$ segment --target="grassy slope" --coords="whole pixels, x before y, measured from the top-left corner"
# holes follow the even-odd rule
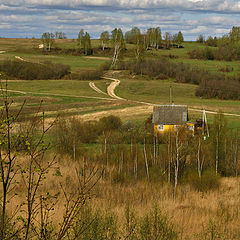
[[[6,53],[0,54],[0,60],[7,58],[14,59],[15,56],[19,56],[23,58],[28,61],[39,62],[47,61],[51,61],[55,63],[61,63],[69,65],[73,71],[83,70],[94,69],[98,68],[101,64],[105,62],[105,60],[99,59],[89,59],[84,56],[59,55],[43,55],[41,51],[38,49],[38,45],[41,44],[41,40],[37,39],[0,39],[0,51],[6,51]],[[77,48],[77,42],[70,39],[65,40],[57,40],[55,46],[61,48]],[[98,41],[93,39],[93,46],[98,46]]]
[[[216,111],[221,110],[225,112],[236,113],[240,113],[240,101],[221,101],[217,99],[203,99],[195,97],[194,93],[196,86],[189,84],[180,84],[174,83],[172,79],[166,80],[150,80],[146,78],[137,78],[127,74],[118,76],[122,82],[115,92],[120,96],[132,100],[144,101],[156,104],[164,104],[169,102],[169,86],[172,85],[173,89],[174,102],[177,104],[187,104],[190,106],[201,108],[203,107],[207,109]],[[79,71],[89,69],[96,69],[106,60],[98,59],[89,59],[83,56],[59,55],[44,55],[38,50],[33,50],[42,42],[38,39],[0,39],[1,50],[6,50],[7,52],[0,55],[0,60],[7,57],[14,58],[15,55],[20,56],[29,61],[38,62],[49,60],[70,65],[73,71]],[[49,81],[13,82],[9,83],[9,89],[36,92],[42,92],[46,93],[93,96],[105,97],[99,94],[90,89],[87,82],[81,81],[65,81],[59,80],[57,81]],[[187,53],[197,47],[202,49],[204,45],[190,42],[186,42],[183,49],[177,49],[153,51],[148,51],[146,56],[156,58],[163,56],[173,55],[178,57],[170,61],[175,61],[189,63],[191,67],[197,66],[212,72],[218,72],[220,67],[228,66],[232,66],[235,71],[225,74],[233,75],[240,74],[239,61],[228,62],[218,61],[193,60],[189,58]],[[69,39],[65,40],[57,40],[55,46],[62,48],[77,48],[76,40]],[[60,101],[56,100],[57,97],[52,97],[54,103],[58,103],[67,104],[76,102],[83,101],[93,101],[89,99],[82,100],[70,97],[60,97]],[[95,83],[99,88],[106,91],[107,85],[103,80]],[[237,118],[230,118],[231,126],[240,126],[240,120]],[[100,45],[99,40],[92,40],[92,44],[95,48]],[[146,117],[146,115],[138,116],[137,121]],[[133,45],[127,45],[128,49],[133,48]]]
[[[215,61],[207,60],[189,59],[188,52],[193,50],[197,48],[203,48],[207,47],[203,44],[198,43],[194,42],[187,42],[183,44],[184,48],[180,48],[180,49],[175,48],[168,50],[151,51],[148,55],[148,56],[152,56],[152,55],[156,57],[163,56],[167,56],[170,54],[175,56],[178,57],[172,61],[182,62],[188,64],[192,67],[199,67],[208,70],[213,73],[220,72],[219,69],[226,66],[233,67],[233,71],[228,73],[224,73],[227,75],[231,75],[240,74],[240,61],[230,61],[232,62],[226,61],[221,61],[213,60]],[[209,47],[213,49],[215,48],[213,47]]]

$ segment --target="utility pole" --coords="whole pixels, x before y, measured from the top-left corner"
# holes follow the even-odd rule
[[[170,104],[171,106],[173,102],[172,101],[172,85],[170,85]]]

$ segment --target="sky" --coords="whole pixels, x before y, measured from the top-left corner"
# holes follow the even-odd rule
[[[81,28],[90,33],[91,38],[99,38],[101,32],[106,31],[112,31],[115,27],[120,28],[125,32],[135,26],[140,28],[142,32],[146,31],[149,27],[161,27],[162,33],[167,32],[174,34],[181,30],[185,40],[194,40],[202,33],[205,37],[212,36],[221,36],[228,33],[233,26],[240,26],[240,0],[0,0],[0,37],[33,38],[31,37],[40,38],[43,32],[53,32],[60,31],[65,32],[68,38],[76,38]]]

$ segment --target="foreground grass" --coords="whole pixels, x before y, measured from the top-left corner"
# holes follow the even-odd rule
[[[166,183],[154,182],[149,183],[143,180],[135,183],[121,184],[116,184],[112,183],[113,177],[111,168],[106,168],[106,174],[98,182],[91,194],[91,200],[88,200],[88,205],[97,211],[109,212],[117,216],[118,228],[121,234],[125,226],[126,222],[126,208],[129,208],[133,214],[135,221],[137,221],[138,217],[142,217],[156,207],[167,217],[178,233],[178,239],[191,240],[214,239],[240,239],[240,233],[239,227],[240,221],[240,178],[222,178],[220,188],[214,191],[204,192],[205,193],[194,191],[189,185],[180,185],[175,199],[173,197],[173,190],[172,186]],[[59,183],[65,183],[69,189],[76,189],[78,179],[73,173],[73,169],[78,169],[83,163],[87,165],[86,158],[81,158],[74,162],[66,156],[60,156],[56,167],[50,171],[44,183],[41,188],[40,193],[47,191],[54,193],[60,190]],[[52,222],[57,225],[64,211],[64,206],[61,199],[55,207],[55,213],[51,218]],[[16,189],[17,195],[11,203],[12,209],[25,198],[24,191],[24,185],[19,184]]]

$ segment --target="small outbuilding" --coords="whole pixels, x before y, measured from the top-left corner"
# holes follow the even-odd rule
[[[154,125],[154,132],[157,133],[163,133],[171,131],[175,131],[178,127],[188,125],[188,129],[192,127],[188,124],[187,125],[188,117],[188,107],[185,105],[177,105],[171,104],[173,105],[155,105],[153,108],[153,119],[152,121]],[[193,128],[194,128],[194,124],[193,123]],[[194,131],[194,129],[190,130]]]

